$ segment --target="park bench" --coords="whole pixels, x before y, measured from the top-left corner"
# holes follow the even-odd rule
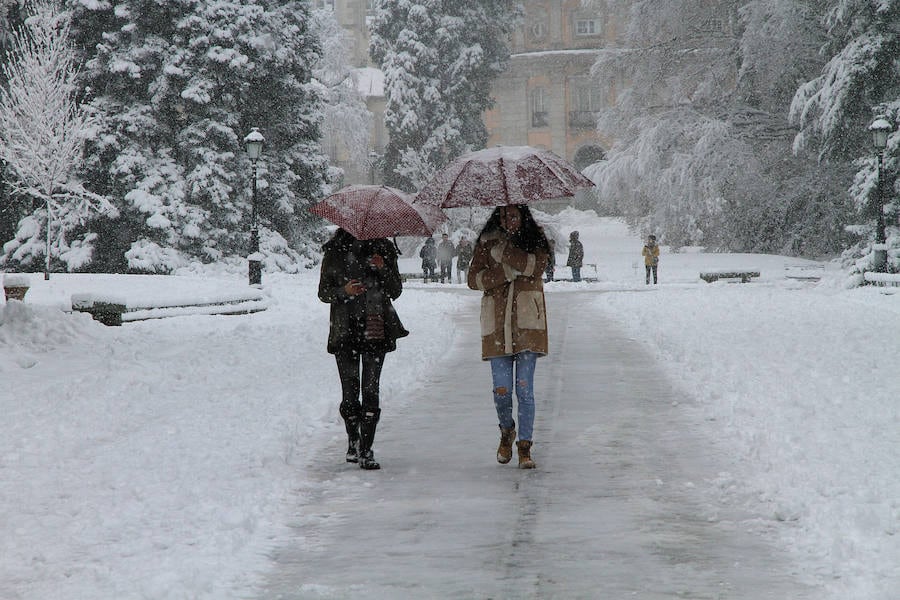
[[[824,273],[824,265],[811,265],[799,264],[795,265],[789,264],[784,267],[785,271],[784,275],[786,279],[805,281],[819,281],[822,277]]]
[[[582,274],[581,281],[586,282],[596,282],[600,279],[597,275],[597,265],[594,263],[584,263],[582,270]],[[400,273],[402,282],[413,281],[425,282],[424,275],[422,272],[408,273]],[[570,272],[568,267],[562,266],[554,269],[554,281],[573,282],[571,275],[565,276],[560,276],[556,273]],[[439,275],[434,281],[440,281]]]
[[[700,273],[699,277],[708,283],[711,283],[721,279],[726,280],[738,280],[742,283],[750,282],[752,278],[759,277],[760,271],[742,270],[714,270],[712,271],[705,271]]]
[[[584,263],[582,267],[581,278],[581,282],[596,282],[599,280],[597,266],[595,263]],[[566,266],[559,266],[554,269],[554,281],[571,282],[573,281],[571,274],[570,268]],[[568,272],[569,276],[558,276],[559,272]]]
[[[884,273],[867,271],[863,275],[865,282],[870,285],[889,287],[896,287],[900,286],[900,273]]]
[[[190,315],[235,315],[255,313],[265,310],[268,306],[262,293],[254,294],[239,294],[206,302],[190,302],[144,306],[128,306],[123,298],[106,295],[82,294],[72,294],[71,305],[73,310],[90,314],[96,320],[104,325],[119,326],[126,322]]]

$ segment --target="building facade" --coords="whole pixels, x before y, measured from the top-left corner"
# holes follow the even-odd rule
[[[613,105],[624,82],[611,80],[601,82],[591,75],[591,69],[601,51],[620,48],[630,9],[628,3],[578,0],[524,0],[522,4],[525,13],[510,40],[511,55],[508,70],[493,83],[492,94],[496,104],[484,116],[489,135],[488,145],[529,145],[551,150],[582,168],[603,158],[613,142],[612,137],[597,129],[595,114],[605,107]],[[661,28],[686,44],[705,45],[731,39],[736,5],[735,0],[697,0],[684,6],[679,21]],[[313,5],[334,10],[339,22],[345,29],[358,67],[372,69],[368,56],[368,20],[373,14],[373,0],[313,0]],[[374,118],[371,156],[379,155],[386,143],[383,121],[384,107],[383,86],[362,89]],[[368,74],[363,79],[368,82],[374,78]]]
[[[605,7],[605,2],[585,3],[581,0],[531,0],[523,3],[524,15],[510,42],[511,57],[508,70],[494,82],[492,93],[496,105],[484,117],[490,135],[488,145],[528,145],[548,149],[574,162],[581,168],[603,157],[611,141],[596,131],[595,113],[615,98],[615,86],[601,88],[590,76],[591,67],[596,60],[599,49],[616,44],[617,22]]]

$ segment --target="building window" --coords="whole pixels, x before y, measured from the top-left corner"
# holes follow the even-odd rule
[[[545,101],[545,92],[544,88],[536,88],[531,91],[531,121],[532,127],[547,127],[549,124]]]
[[[334,11],[335,7],[335,0],[314,0],[313,4],[314,8],[319,9],[325,9],[329,10]]]
[[[531,25],[530,30],[531,37],[536,40],[541,40],[546,37],[547,33],[547,27],[545,21],[537,21]]]
[[[573,87],[571,94],[569,117],[569,126],[573,129],[593,129],[596,125],[596,120],[595,115],[601,108],[601,96],[599,92],[595,87],[587,85]]]
[[[597,112],[601,107],[601,99],[599,91],[595,87],[588,85],[582,85],[574,88],[572,95],[572,109],[578,111]]]
[[[575,33],[579,36],[589,36],[598,35],[600,32],[599,22],[595,19],[577,19],[575,22]]]
[[[699,34],[716,36],[723,35],[729,35],[731,32],[731,25],[728,19],[714,14],[707,14],[690,17],[686,17],[684,21],[688,28]]]
[[[699,29],[704,32],[718,34],[727,33],[727,23],[723,18],[710,17],[701,22]]]
[[[367,0],[367,16],[374,16],[376,12],[377,4],[376,0]]]

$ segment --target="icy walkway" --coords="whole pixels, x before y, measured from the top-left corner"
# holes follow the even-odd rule
[[[384,469],[368,473],[342,463],[343,445],[332,447],[311,464],[310,487],[302,491],[295,519],[296,540],[275,552],[276,569],[262,597],[287,600],[328,598],[411,599],[603,598],[610,599],[799,600],[816,596],[798,583],[788,561],[760,535],[748,532],[749,515],[718,505],[705,495],[703,481],[715,477],[723,461],[712,454],[694,425],[673,403],[682,402],[658,376],[653,359],[592,307],[596,294],[548,294],[552,354],[539,362],[534,456],[539,468],[528,472],[494,461],[498,433],[490,397],[489,367],[479,361],[477,313],[461,315],[456,346],[451,349],[444,369],[428,375],[420,396],[404,411],[385,412],[375,451]]]

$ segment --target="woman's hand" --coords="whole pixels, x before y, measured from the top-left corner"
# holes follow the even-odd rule
[[[343,289],[348,296],[358,296],[366,291],[366,287],[358,279],[352,279],[346,283]]]
[[[385,266],[384,258],[378,254],[374,254],[369,260],[369,265],[375,268],[380,269]]]

